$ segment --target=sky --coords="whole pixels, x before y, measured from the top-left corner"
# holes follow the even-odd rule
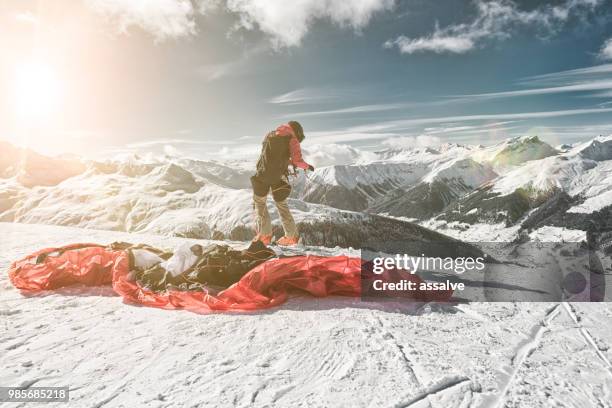
[[[210,158],[238,158],[258,153],[260,140],[268,131],[289,120],[300,120],[306,132],[306,145],[346,144],[368,150],[433,145],[449,142],[488,145],[509,137],[537,135],[552,144],[569,143],[612,133],[612,0],[511,1],[507,0],[294,0],[37,0],[0,0],[0,138],[46,153],[75,153],[92,157],[129,152],[152,152]]]

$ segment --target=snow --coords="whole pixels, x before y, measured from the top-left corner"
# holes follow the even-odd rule
[[[535,194],[546,193],[555,189],[568,190],[575,180],[593,167],[593,164],[578,157],[554,156],[538,160],[529,162],[505,174],[493,182],[494,184],[492,191],[504,195],[513,193],[516,189],[521,188],[526,190]]]
[[[308,163],[312,164],[315,168],[337,165],[345,165],[358,164],[370,162],[376,159],[375,153],[357,149],[348,145],[329,143],[327,144],[307,144],[302,148],[303,156],[308,158]]]
[[[5,141],[0,141],[0,177],[14,180],[24,186],[29,187],[44,185],[55,185],[62,181],[85,171],[85,166],[79,159],[67,159],[47,157],[39,154],[29,149],[16,147]]]
[[[510,139],[502,143],[503,148],[496,151],[495,156],[490,160],[498,171],[504,168],[522,164],[530,161],[542,159],[546,157],[553,156],[558,153],[552,146],[542,141],[536,136],[524,136]]]
[[[365,160],[363,156],[356,157],[354,162],[319,168],[307,178],[299,177],[294,185],[299,197],[306,197],[321,189],[339,186],[350,191],[357,191],[369,200],[375,199],[398,188],[403,189],[408,189],[422,182],[429,183],[439,180],[453,185],[474,188],[494,178],[496,174],[488,163],[478,163],[468,157],[479,149],[473,147],[449,144],[441,145],[438,150],[432,148],[392,149],[376,152],[377,160]]]
[[[229,235],[237,226],[253,226],[252,193],[251,189],[233,188],[221,184],[220,178],[230,185],[239,184],[238,178],[225,173],[226,168],[212,167],[217,177],[212,181],[193,173],[176,163],[144,163],[140,161],[91,166],[87,171],[80,175],[67,179],[55,186],[26,189],[12,182],[3,184],[6,194],[16,197],[6,208],[0,207],[0,220],[29,223],[40,223],[133,232],[141,232],[210,238],[214,230]],[[290,200],[296,222],[313,221],[340,217],[348,212],[325,206]],[[193,161],[187,165],[202,175],[207,175],[201,162],[199,168]],[[271,208],[271,214],[275,223],[278,217],[276,210]],[[0,199],[4,192],[0,188]]]
[[[447,162],[438,164],[422,181],[431,183],[437,180],[460,180],[463,185],[475,188],[495,178],[497,175],[490,166],[481,164],[469,158],[458,158]]]
[[[590,160],[599,161],[612,160],[612,135],[607,136],[600,136],[581,144],[579,144],[571,150],[571,154],[575,154]]]
[[[253,166],[251,162],[226,162],[144,154],[135,154],[102,162],[50,158],[7,145],[0,157],[0,203],[0,221],[53,224],[120,231],[139,232],[208,239],[218,232],[228,236],[253,226],[250,180]],[[376,211],[377,205],[423,183],[441,183],[456,194],[450,195],[451,204],[477,188],[487,186],[492,194],[506,195],[524,189],[536,202],[561,189],[577,200],[569,213],[591,213],[612,205],[612,136],[594,138],[559,152],[535,137],[512,138],[488,147],[451,144],[410,149],[389,149],[377,152],[366,152],[350,146],[335,145],[326,150],[324,145],[309,146],[320,164],[336,164],[317,168],[315,172],[292,180],[293,194],[290,202],[297,222],[315,222],[323,220],[359,219],[359,214],[343,210]],[[498,227],[468,226],[441,226],[438,231],[456,236],[457,231],[467,229],[474,232],[458,234],[474,240],[479,232],[492,239],[507,237],[507,233],[497,234]],[[13,157],[25,154],[29,158],[25,166]],[[270,206],[274,223],[278,222],[276,210]],[[433,221],[429,224],[434,228],[438,224]]]
[[[569,209],[568,212],[573,213],[592,213],[612,204],[612,161],[598,162],[595,168],[575,180],[571,189],[571,194],[580,196],[586,199],[584,202]]]
[[[570,208],[567,212],[570,213],[592,213],[600,210],[605,207],[612,205],[612,190],[609,190],[594,197],[591,197],[587,199],[582,203],[576,206]]]
[[[458,239],[465,242],[475,243],[482,242],[512,242],[517,236],[521,226],[506,227],[505,223],[491,224],[481,223],[469,224],[456,221],[448,222],[444,220],[440,220],[434,218],[420,223],[420,225],[441,233],[450,237]]]
[[[383,184],[389,182],[393,184],[400,185],[405,184],[409,185],[417,182],[425,175],[429,169],[429,163],[423,162],[416,161],[409,163],[378,162],[365,165],[337,165],[325,167],[316,170],[310,178],[315,180],[315,184],[311,187],[316,187],[320,185],[342,186],[350,189],[355,189],[359,184],[370,185]]]
[[[599,137],[587,142],[579,144],[573,148],[556,156],[530,161],[502,175],[492,182],[493,186],[491,191],[503,195],[511,194],[517,189],[522,188],[534,196],[550,193],[554,190],[562,190],[573,196],[579,196],[583,198],[584,202],[571,208],[568,212],[577,213],[592,213],[612,204],[612,136]]]
[[[539,407],[557,405],[610,407],[612,387],[610,347],[612,304],[478,303],[429,307],[431,312],[395,302],[367,303],[351,298],[314,298],[297,296],[279,308],[254,313],[222,313],[206,315],[126,305],[107,288],[72,287],[35,296],[23,296],[9,284],[6,274],[0,276],[0,313],[5,319],[5,330],[0,331],[0,385],[70,386],[71,405],[103,407],[142,406],[154,407],[179,406],[201,407],[328,406],[364,407],[369,406],[435,407],[500,406]],[[81,241],[107,242],[122,240],[170,248],[185,242],[203,242],[162,236],[50,226],[0,223],[0,267],[5,271],[9,262],[42,247]]]
[[[316,299],[297,295],[279,308],[257,312],[201,315],[126,305],[107,287],[93,288],[73,287],[26,297],[12,287],[5,273],[0,274],[0,315],[6,320],[0,335],[0,385],[69,385],[74,406],[114,407],[129,406],[163,407],[168,406],[307,406],[496,407],[585,406],[612,407],[612,326],[612,303],[473,303],[456,305],[424,305],[393,302],[369,303],[353,298]],[[15,160],[27,152],[2,148],[0,160],[0,220],[20,223],[0,223],[0,268],[6,272],[10,262],[43,247],[78,242],[128,241],[166,248],[184,248],[207,241],[172,237],[181,236],[209,239],[216,230],[227,234],[239,225],[252,225],[250,178],[253,163],[208,161],[147,155],[100,162],[47,158],[28,151],[28,162]],[[592,213],[612,204],[612,137],[603,137],[564,148],[550,157],[548,146],[532,138],[512,139],[489,147],[446,144],[436,148],[392,149],[369,154],[347,146],[313,146],[311,154],[319,167],[314,174],[298,179],[294,187],[302,192],[328,186],[356,189],[366,197],[396,188],[408,188],[421,182],[452,181],[474,188],[490,182],[494,193],[510,194],[520,187],[536,195],[560,189],[582,199],[569,213]],[[468,243],[511,242],[519,235],[520,225],[449,222],[433,218],[419,224]],[[349,216],[358,224],[360,213],[289,199],[297,222],[312,222]],[[581,242],[586,232],[547,225],[528,234],[532,242]],[[306,253],[359,255],[356,249],[306,247]],[[145,263],[160,261],[145,253],[137,259]],[[237,247],[245,247],[245,242],[231,242]]]
[[[559,227],[548,226],[544,226],[530,233],[529,236],[532,241],[547,242],[586,242],[586,232],[581,230],[576,230]]]
[[[482,163],[489,163],[493,165],[496,172],[500,173],[504,173],[523,163],[533,160],[543,158],[556,152],[554,148],[536,137],[527,136],[510,138],[488,146],[484,146],[480,145],[471,147],[469,155],[473,160]]]

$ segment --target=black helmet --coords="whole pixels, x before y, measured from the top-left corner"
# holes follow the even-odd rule
[[[305,139],[305,137],[303,129],[300,123],[296,121],[289,121],[288,123],[291,127],[293,130],[296,137],[300,143]]]

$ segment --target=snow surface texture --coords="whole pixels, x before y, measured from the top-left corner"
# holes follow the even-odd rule
[[[362,302],[358,299],[295,297],[280,308],[253,313],[199,315],[183,311],[171,311],[126,305],[107,287],[92,288],[72,287],[27,298],[12,287],[5,273],[0,276],[0,315],[4,319],[0,333],[0,385],[70,386],[71,406],[88,407],[202,407],[300,406],[317,407],[540,407],[545,406],[612,407],[611,304],[495,303],[475,303],[457,306],[428,306],[431,310],[411,304]],[[6,271],[10,262],[42,247],[84,241],[107,243],[117,240],[136,242],[171,248],[190,240],[161,236],[49,226],[0,223],[0,269]],[[331,250],[314,249],[331,255]]]

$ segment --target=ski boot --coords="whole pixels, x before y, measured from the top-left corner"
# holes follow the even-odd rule
[[[272,235],[257,234],[253,240],[253,242],[257,241],[261,241],[264,245],[269,246],[272,241]]]

